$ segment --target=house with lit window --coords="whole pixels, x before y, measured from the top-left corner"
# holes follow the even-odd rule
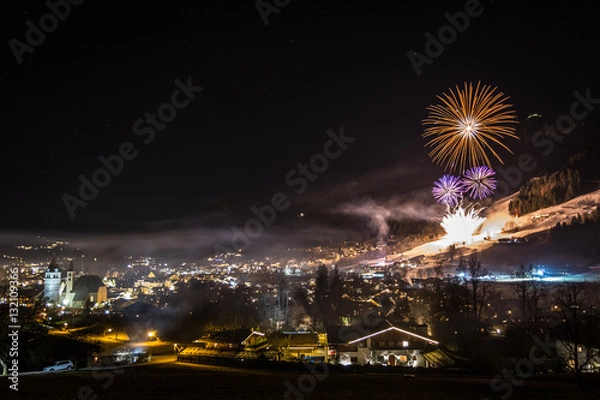
[[[253,330],[241,343],[245,351],[258,351],[266,349],[269,345],[268,340],[265,334],[261,332]]]
[[[235,366],[258,366],[263,365],[270,360],[276,359],[277,355],[275,351],[268,350],[270,346],[265,334],[258,331],[252,331],[248,329],[235,329],[231,330],[216,330],[208,332],[199,339],[194,341],[193,345],[184,347],[178,354],[177,361],[214,365]]]
[[[272,349],[277,351],[281,360],[290,361],[295,360],[305,362],[328,362],[328,351],[327,334],[304,331],[283,331],[271,335],[267,338]]]
[[[366,327],[362,325],[332,328],[330,346],[331,352],[335,357],[337,363],[344,365],[354,364],[361,365],[379,365],[413,367],[432,367],[425,354],[438,350],[439,343],[424,332],[411,330],[395,326],[385,321],[374,327]],[[332,342],[337,337],[337,343]]]
[[[556,340],[556,354],[568,369],[572,371],[576,370],[580,370],[584,372],[600,372],[600,341],[596,341],[593,345],[587,346],[580,344],[576,344],[571,341],[563,340]]]

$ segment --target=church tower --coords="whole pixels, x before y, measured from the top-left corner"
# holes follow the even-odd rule
[[[74,267],[72,261],[71,261],[68,269],[67,274],[64,290],[61,295],[61,302],[63,306],[71,307],[75,294],[73,290],[75,278],[75,274]]]
[[[75,274],[73,263],[71,260],[67,274],[66,283],[65,294],[67,295],[72,292]]]
[[[60,299],[60,292],[61,280],[62,274],[60,269],[54,258],[53,258],[45,274],[44,287],[44,297],[50,301],[55,303],[59,303]]]

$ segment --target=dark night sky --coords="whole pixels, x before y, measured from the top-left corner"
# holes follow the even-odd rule
[[[344,128],[347,135],[358,138],[302,195],[292,199],[292,207],[280,214],[276,224],[281,229],[301,211],[328,210],[364,196],[418,200],[442,171],[428,160],[421,135],[426,106],[435,101],[435,95],[465,81],[484,81],[509,94],[521,121],[533,111],[545,115],[565,114],[573,100],[573,91],[588,88],[600,96],[597,86],[600,8],[583,3],[546,4],[544,9],[514,2],[482,1],[483,11],[418,77],[405,54],[411,50],[424,54],[425,32],[435,33],[447,23],[443,13],[463,11],[465,1],[426,2],[418,1],[292,1],[277,14],[272,14],[266,27],[253,2],[203,1],[192,7],[178,1],[137,3],[89,0],[73,7],[70,14],[19,66],[8,43],[11,38],[24,41],[27,19],[37,22],[48,10],[43,2],[12,2],[3,10],[1,27],[3,136],[0,148],[0,218],[2,232],[60,232],[67,236],[78,233],[199,231],[198,242],[210,240],[212,230],[243,223],[250,215],[249,206],[265,204],[275,191],[293,192],[285,182],[285,173],[323,149],[327,130]],[[139,152],[86,208],[79,208],[71,220],[60,197],[65,193],[77,195],[80,173],[88,177],[100,166],[98,156],[115,154],[122,142],[132,141]],[[133,123],[169,100],[177,79],[188,80],[205,89],[146,145],[132,130]]]

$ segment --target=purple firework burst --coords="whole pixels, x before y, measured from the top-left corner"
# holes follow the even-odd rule
[[[483,199],[489,196],[496,188],[495,171],[487,166],[481,166],[477,167],[474,167],[464,171],[462,183],[465,191],[469,192],[469,196],[474,199]]]
[[[432,192],[435,199],[440,203],[451,206],[457,205],[463,196],[464,189],[460,178],[452,175],[443,175],[434,185]]]

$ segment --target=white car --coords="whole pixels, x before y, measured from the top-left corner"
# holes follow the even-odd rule
[[[43,369],[44,372],[59,371],[64,370],[72,370],[74,367],[72,361],[68,360],[62,360],[61,361],[57,361],[54,365],[48,366],[44,368]]]

